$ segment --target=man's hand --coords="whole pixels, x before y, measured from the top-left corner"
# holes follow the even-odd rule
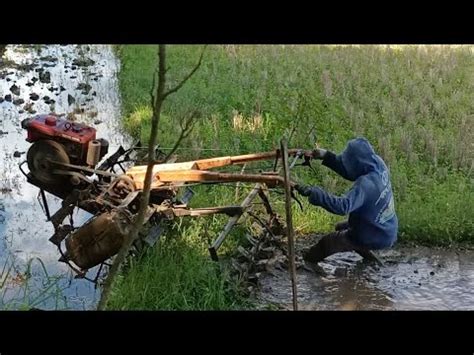
[[[310,158],[313,159],[323,159],[327,151],[325,149],[319,148],[314,148],[316,149],[306,151],[305,154],[305,156]]]
[[[323,159],[326,153],[326,150],[321,148],[315,148],[312,152],[312,157],[315,159]]]
[[[311,187],[307,185],[301,184],[296,184],[294,187],[296,191],[303,196],[309,196],[311,193]]]

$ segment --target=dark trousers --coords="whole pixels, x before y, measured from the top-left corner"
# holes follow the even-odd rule
[[[316,244],[311,247],[303,256],[304,261],[316,263],[321,261],[327,257],[336,253],[342,252],[355,251],[365,259],[370,261],[374,261],[378,262],[378,260],[369,249],[355,245],[351,240],[350,235],[351,231],[348,222],[346,221],[337,224],[335,227],[336,231],[326,235]]]

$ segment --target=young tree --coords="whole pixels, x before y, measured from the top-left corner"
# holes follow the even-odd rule
[[[204,48],[196,65],[176,86],[170,89],[166,90],[166,72],[170,69],[166,67],[166,45],[158,45],[158,64],[154,72],[152,86],[150,91],[152,111],[151,123],[152,123],[148,147],[148,161],[139,211],[137,213],[131,231],[113,262],[105,282],[97,309],[102,311],[106,308],[108,299],[116,276],[120,271],[121,267],[127,256],[143,225],[145,215],[149,202],[150,191],[152,180],[153,167],[156,164],[155,149],[157,142],[158,127],[163,103],[168,96],[178,91],[186,82],[198,69],[201,64],[204,52]],[[187,136],[192,126],[191,122],[185,121],[184,124],[180,124],[182,131],[180,135],[173,151],[175,150],[183,138]],[[158,84],[155,83],[158,76]],[[169,153],[166,160],[170,157]]]

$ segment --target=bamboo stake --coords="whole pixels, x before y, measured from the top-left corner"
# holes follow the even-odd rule
[[[284,176],[285,198],[286,222],[287,227],[288,247],[289,268],[292,285],[293,303],[293,310],[298,310],[296,273],[295,256],[294,237],[294,233],[292,221],[291,204],[291,187],[290,174],[289,176],[290,171],[288,163],[288,151],[287,142],[285,138],[283,138],[280,143],[281,143],[282,161]]]

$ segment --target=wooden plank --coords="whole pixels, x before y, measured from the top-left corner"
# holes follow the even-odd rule
[[[170,182],[244,182],[266,183],[270,185],[283,185],[284,181],[282,177],[278,175],[243,174],[237,174],[223,173],[195,170],[188,170],[186,171],[165,171],[159,172],[156,176],[156,180],[163,183]]]
[[[278,156],[277,150],[274,151],[241,155],[223,157],[206,159],[198,160],[195,161],[199,170],[203,170],[230,165],[239,164],[243,164],[247,162],[272,159]],[[295,155],[300,149],[292,149],[288,151],[290,155]]]
[[[163,171],[178,170],[188,170],[193,169],[204,170],[236,164],[243,164],[247,162],[262,160],[266,160],[274,158],[278,155],[277,151],[269,151],[271,152],[258,153],[232,156],[218,157],[185,162],[158,164],[154,166],[153,172],[155,173]],[[147,166],[145,165],[140,165],[138,166],[134,166],[127,170],[127,173],[134,174],[141,172],[146,172]],[[288,151],[290,155],[295,155],[300,149],[292,149]]]
[[[288,162],[288,156],[287,143],[285,137],[281,141],[282,161],[284,176],[285,199],[286,221],[287,226],[288,248],[289,253],[288,257],[290,266],[290,275],[292,284],[293,302],[293,309],[298,311],[297,291],[297,287],[295,258],[294,235],[292,220],[291,205],[291,191],[290,170]]]
[[[158,164],[154,166],[153,171],[154,174],[161,171],[176,170],[186,170],[195,169],[196,167],[196,162],[194,161],[190,161],[188,162],[172,163]],[[137,165],[139,166],[134,166],[127,170],[127,175],[128,173],[132,174],[145,173],[147,169],[147,165]]]

